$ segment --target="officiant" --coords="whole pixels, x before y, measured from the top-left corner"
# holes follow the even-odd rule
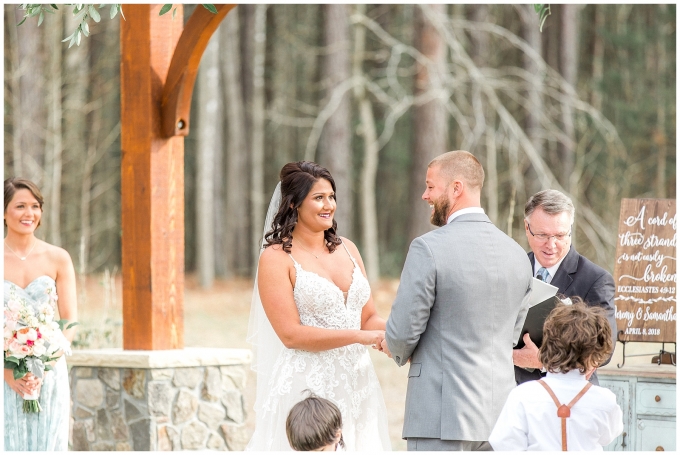
[[[613,353],[617,333],[614,302],[614,281],[612,275],[577,252],[571,243],[575,210],[571,199],[559,191],[548,189],[534,194],[525,205],[525,231],[531,250],[528,254],[535,277],[558,288],[557,295],[561,294],[567,297],[580,297],[590,306],[599,306],[605,308],[612,330],[612,351],[603,366],[609,362]],[[515,366],[515,379],[518,384],[543,377],[547,374],[538,358],[538,348],[526,333],[524,340],[525,347],[513,351],[513,362]],[[593,373],[589,381],[598,386],[597,373]]]

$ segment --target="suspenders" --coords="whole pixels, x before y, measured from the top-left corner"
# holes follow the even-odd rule
[[[570,410],[573,406],[588,390],[593,385],[588,382],[586,386],[580,391],[568,405],[561,404],[552,390],[543,380],[537,380],[547,391],[553,400],[558,409],[557,410],[557,416],[561,419],[562,441],[562,451],[567,451],[566,419],[570,416]]]

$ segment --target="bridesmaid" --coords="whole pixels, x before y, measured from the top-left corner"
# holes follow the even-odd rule
[[[56,320],[64,318],[73,323],[77,318],[75,271],[69,254],[63,249],[37,239],[34,234],[40,223],[42,215],[43,198],[37,186],[27,179],[10,178],[4,181],[4,221],[6,228],[4,243],[4,302],[6,306],[10,296],[27,302],[36,308],[47,301],[55,305]],[[42,380],[30,374],[16,381],[10,369],[4,369],[4,449],[10,451],[68,451],[70,394],[68,374],[64,356],[62,356],[51,371],[46,372]],[[29,414],[23,412],[23,395],[39,388],[42,412]],[[72,342],[75,332],[75,327],[64,332],[68,340]],[[58,298],[54,304],[55,290]]]

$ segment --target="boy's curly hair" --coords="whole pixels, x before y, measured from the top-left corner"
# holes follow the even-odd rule
[[[572,305],[558,304],[545,321],[543,332],[543,342],[539,350],[539,359],[547,371],[554,373],[565,373],[577,368],[582,374],[591,368],[596,367],[608,358],[612,349],[611,328],[603,308],[587,306],[579,297],[571,297]]]

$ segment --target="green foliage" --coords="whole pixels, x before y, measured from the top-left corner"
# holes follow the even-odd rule
[[[74,6],[72,13],[74,17],[79,18],[80,22],[73,33],[61,42],[69,41],[69,48],[75,44],[80,45],[83,34],[85,37],[89,36],[89,21],[92,20],[98,24],[101,20],[101,14],[96,10],[110,5],[110,11],[109,16],[111,20],[120,12],[121,16],[125,19],[121,4],[105,5],[102,4],[97,7],[93,4],[67,4],[63,6]],[[23,20],[17,25],[22,25],[28,18],[38,16],[38,27],[42,24],[45,12],[52,14],[59,9],[54,3],[47,6],[39,4],[22,4],[18,7],[26,11]]]
[[[175,17],[177,8],[172,8],[173,4],[164,4],[159,13],[159,17],[164,15],[172,9],[172,18],[174,19]],[[202,6],[209,11],[214,14],[218,13],[216,7],[212,4],[203,4]]]
[[[547,18],[551,13],[550,9],[550,5],[542,4],[534,4],[534,9],[539,16],[540,26],[539,24],[539,29],[542,33],[542,29],[545,22]]]

